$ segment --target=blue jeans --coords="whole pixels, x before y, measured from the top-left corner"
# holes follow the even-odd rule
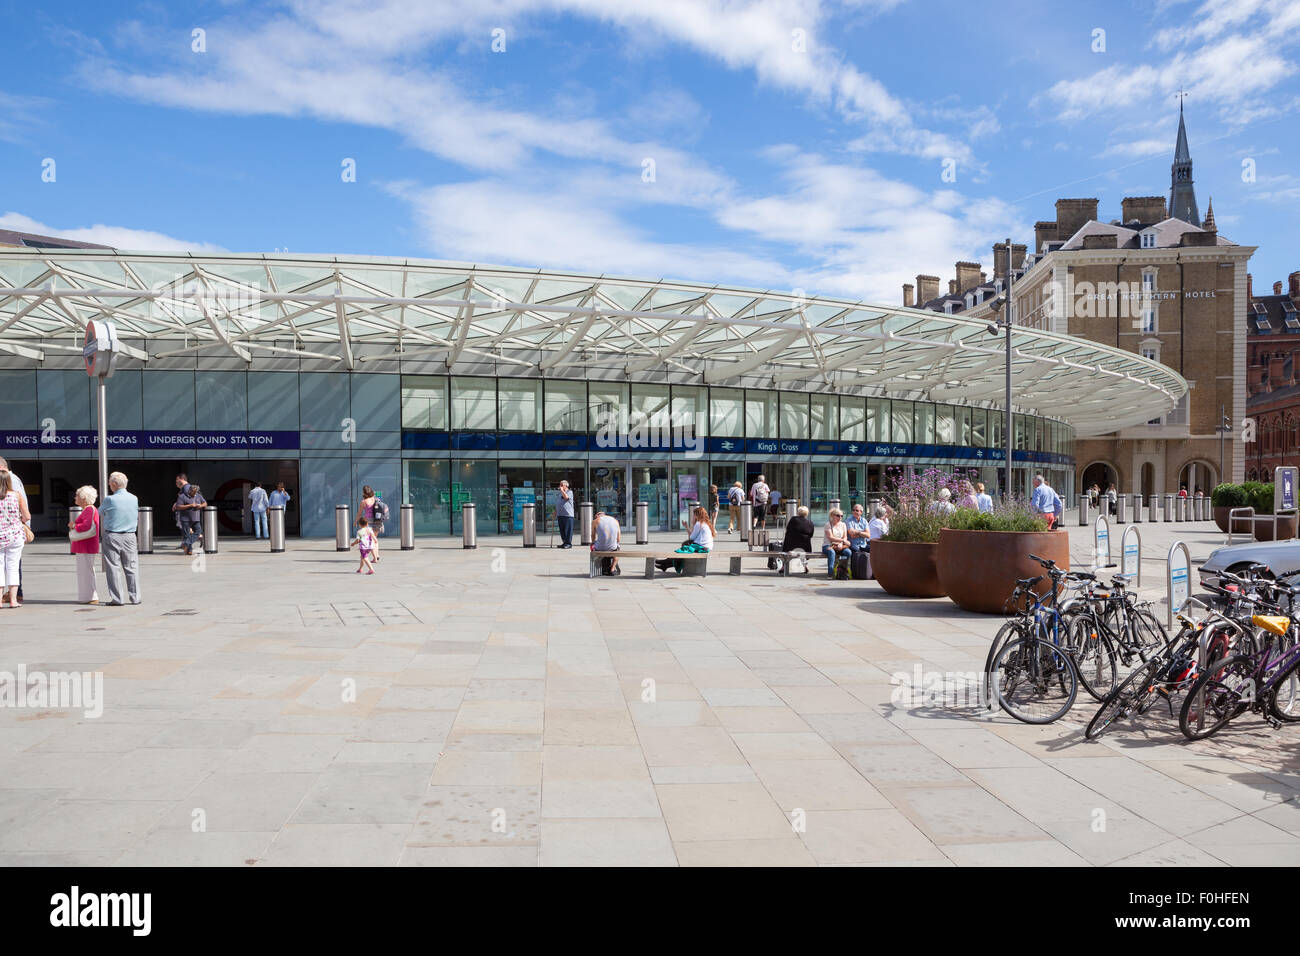
[[[269,537],[267,512],[252,512],[253,533],[257,538],[265,538]]]
[[[823,545],[822,552],[826,556],[828,565],[828,576],[833,577],[834,575],[839,553],[848,554],[848,549],[838,552],[829,545]]]
[[[181,528],[184,548],[187,552],[191,552],[194,545],[201,540],[201,525],[195,521],[195,523],[183,522]]]

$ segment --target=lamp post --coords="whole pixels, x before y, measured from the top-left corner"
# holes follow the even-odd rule
[[[1011,298],[1012,286],[1011,241],[1009,237],[1006,242],[1007,258],[1006,290],[998,295],[992,304],[994,312],[1005,316],[1001,320],[989,323],[987,328],[990,335],[997,335],[1001,330],[1004,334],[1005,350],[1004,439],[1004,501],[1009,500],[1012,490],[1013,466],[1012,461],[1013,427],[1012,394],[1012,315]]]
[[[1218,429],[1220,436],[1220,483],[1226,480],[1224,476],[1225,460],[1225,435],[1231,431],[1231,421],[1226,415],[1226,407],[1221,404],[1221,421]]]

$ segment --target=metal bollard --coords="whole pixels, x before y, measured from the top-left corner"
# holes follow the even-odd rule
[[[681,530],[689,531],[693,527],[694,521],[694,514],[695,508],[699,507],[700,501],[693,499],[686,500],[686,511],[685,528]]]
[[[834,510],[841,509],[841,498],[831,498],[829,501],[829,510]],[[798,502],[796,498],[794,501],[795,509],[796,515],[797,513]]]
[[[1159,495],[1153,494],[1148,497],[1148,519],[1150,523],[1154,524],[1159,521]]]
[[[1090,524],[1090,497],[1086,495],[1079,496],[1079,525],[1084,528]]]
[[[205,554],[218,554],[218,539],[217,510],[215,506],[208,505],[204,507],[202,517],[202,545]]]
[[[781,503],[784,510],[784,522],[788,523],[790,519],[797,515],[797,512],[800,505],[800,499],[796,498],[784,498]]]
[[[536,503],[523,503],[522,508],[522,547],[527,548],[536,548]]]
[[[285,506],[270,506],[267,511],[268,519],[269,544],[271,553],[283,553],[285,549]]]
[[[1196,499],[1199,506],[1199,520],[1204,521],[1211,519],[1210,508],[1210,500],[1207,496]]]
[[[635,544],[644,544],[648,543],[648,502],[644,501],[637,501],[635,504]]]
[[[1132,516],[1131,520],[1133,524],[1142,523],[1143,500],[1143,496],[1135,493],[1132,497]]]
[[[400,550],[414,550],[414,504],[406,503],[400,506],[399,528],[400,540]]]
[[[1163,507],[1162,511],[1163,521],[1167,523],[1174,521],[1174,495],[1166,493],[1163,497]]]
[[[745,535],[747,540],[753,527],[754,522],[753,511],[753,507],[751,501],[743,501],[740,506],[741,531]]]
[[[582,546],[590,546],[592,543],[592,526],[594,519],[594,504],[591,502],[582,502],[580,506],[581,521],[580,532],[580,542]]]
[[[1128,501],[1128,496],[1121,494],[1117,496],[1115,506],[1115,518],[1117,525],[1123,525],[1126,521],[1126,513]]]
[[[137,551],[141,554],[152,554],[154,550],[154,535],[153,508],[149,506],[141,506],[138,510],[137,535]]]
[[[477,549],[476,506],[474,502],[462,502],[462,533],[464,549]]]
[[[349,551],[350,533],[349,512],[347,504],[338,504],[336,508],[336,526],[335,530],[336,544],[336,551]]]

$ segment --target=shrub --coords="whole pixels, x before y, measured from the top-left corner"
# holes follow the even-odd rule
[[[1246,507],[1249,503],[1249,496],[1246,490],[1242,485],[1230,483],[1221,483],[1214,488],[1211,495],[1213,507],[1227,507],[1231,508]]]
[[[983,513],[967,509],[960,509],[949,518],[948,527],[957,530],[1017,532],[1039,532],[1048,530],[1046,521],[1028,508],[1013,505],[997,509],[992,513]]]
[[[888,532],[882,536],[882,540],[896,542],[934,543],[938,541],[940,533],[950,516],[941,515],[928,511],[897,513],[890,519]]]
[[[1254,508],[1256,515],[1273,515],[1274,485],[1270,483],[1253,483],[1257,486],[1250,490],[1248,505]]]

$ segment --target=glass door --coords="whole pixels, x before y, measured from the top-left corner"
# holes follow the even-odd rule
[[[699,505],[707,507],[708,491],[708,473],[703,464],[696,464],[674,466],[673,470],[676,495],[674,503],[677,513],[677,528],[689,531],[692,523],[690,508]]]
[[[678,516],[670,498],[669,467],[664,463],[631,464],[630,486],[637,502],[646,501],[648,505],[648,529],[664,531],[672,530],[677,527]]]
[[[868,507],[866,499],[866,487],[864,483],[864,473],[865,469],[863,465],[845,465],[840,467],[840,478],[839,491],[841,499],[841,508],[848,514],[854,504],[862,504],[865,511]]]
[[[440,459],[408,459],[403,462],[406,502],[413,505],[414,530],[417,535],[450,535],[450,492],[449,461]]]
[[[596,509],[616,518],[623,527],[630,527],[631,521],[628,511],[628,468],[626,462],[592,462],[590,467],[591,483],[591,499]]]
[[[833,465],[812,464],[810,468],[810,492],[809,499],[806,503],[810,510],[810,520],[816,525],[827,523],[831,499],[839,497],[836,482],[838,468]],[[841,509],[847,511],[842,501]]]

